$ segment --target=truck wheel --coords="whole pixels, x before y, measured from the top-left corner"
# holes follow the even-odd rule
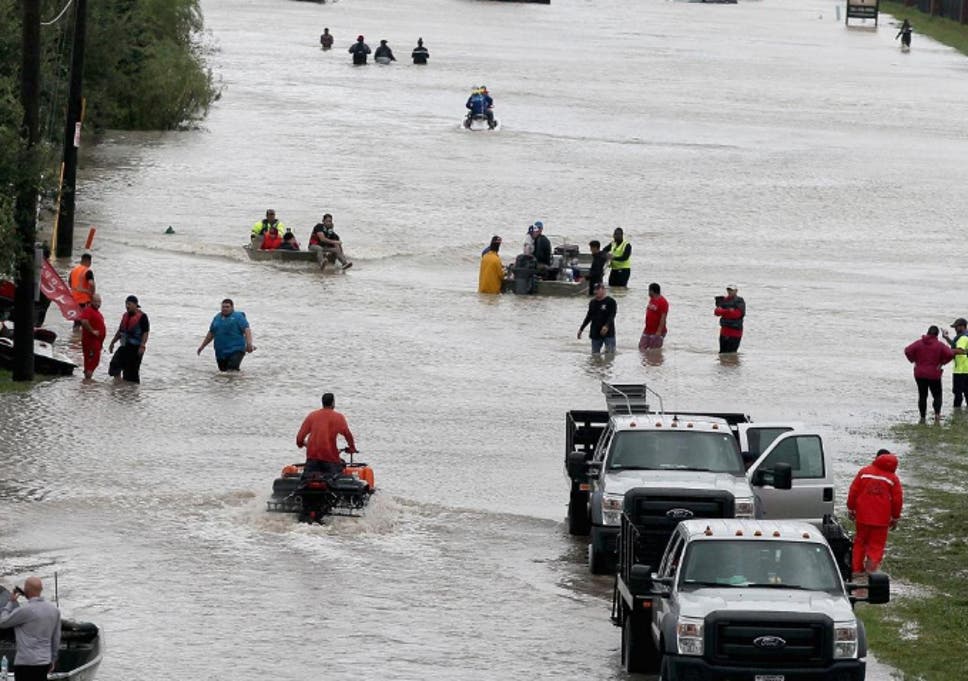
[[[585,536],[589,534],[590,528],[590,521],[587,508],[588,492],[572,492],[570,496],[568,507],[568,530],[570,535]]]
[[[622,632],[622,663],[625,670],[630,673],[645,672],[655,672],[658,666],[658,655],[656,647],[652,640],[648,619],[642,614],[628,612],[623,619]]]
[[[590,572],[595,575],[602,575],[614,572],[615,566],[613,557],[601,551],[596,551],[593,544],[589,544],[588,549],[588,562]]]

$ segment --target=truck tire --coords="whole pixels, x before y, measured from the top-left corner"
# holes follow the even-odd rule
[[[623,618],[622,631],[622,662],[624,670],[630,673],[654,673],[658,667],[658,651],[652,639],[648,618],[641,613],[627,612]]]
[[[604,552],[595,550],[594,544],[588,544],[588,563],[590,572],[595,575],[601,575],[610,574],[615,571],[615,562],[614,557]]]
[[[590,531],[590,521],[587,508],[588,498],[588,492],[571,492],[568,507],[568,530],[570,535],[581,536],[587,536]]]

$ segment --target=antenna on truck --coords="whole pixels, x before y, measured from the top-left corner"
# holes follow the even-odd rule
[[[664,415],[664,407],[662,397],[655,391],[651,389],[645,384],[614,384],[602,380],[602,391],[605,396],[606,404],[610,416],[625,414],[629,415],[638,414],[646,414],[651,412],[647,399],[651,393],[659,402],[659,413]]]

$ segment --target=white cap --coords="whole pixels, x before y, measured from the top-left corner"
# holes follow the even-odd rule
[[[738,291],[738,286],[734,283],[730,283],[732,284],[727,284],[726,287],[727,290]]]

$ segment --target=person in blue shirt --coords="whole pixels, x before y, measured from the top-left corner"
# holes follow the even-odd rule
[[[486,86],[482,86],[474,90],[468,99],[465,106],[469,111],[468,117],[465,126],[469,127],[471,118],[474,117],[483,117],[487,119],[489,128],[493,129],[496,125],[492,110],[494,102],[492,97],[488,93]]]
[[[226,297],[221,304],[221,312],[213,318],[209,330],[197,351],[198,356],[213,339],[217,363],[220,371],[239,371],[244,355],[257,350],[253,344],[251,329],[244,312],[234,310],[234,302]]]

